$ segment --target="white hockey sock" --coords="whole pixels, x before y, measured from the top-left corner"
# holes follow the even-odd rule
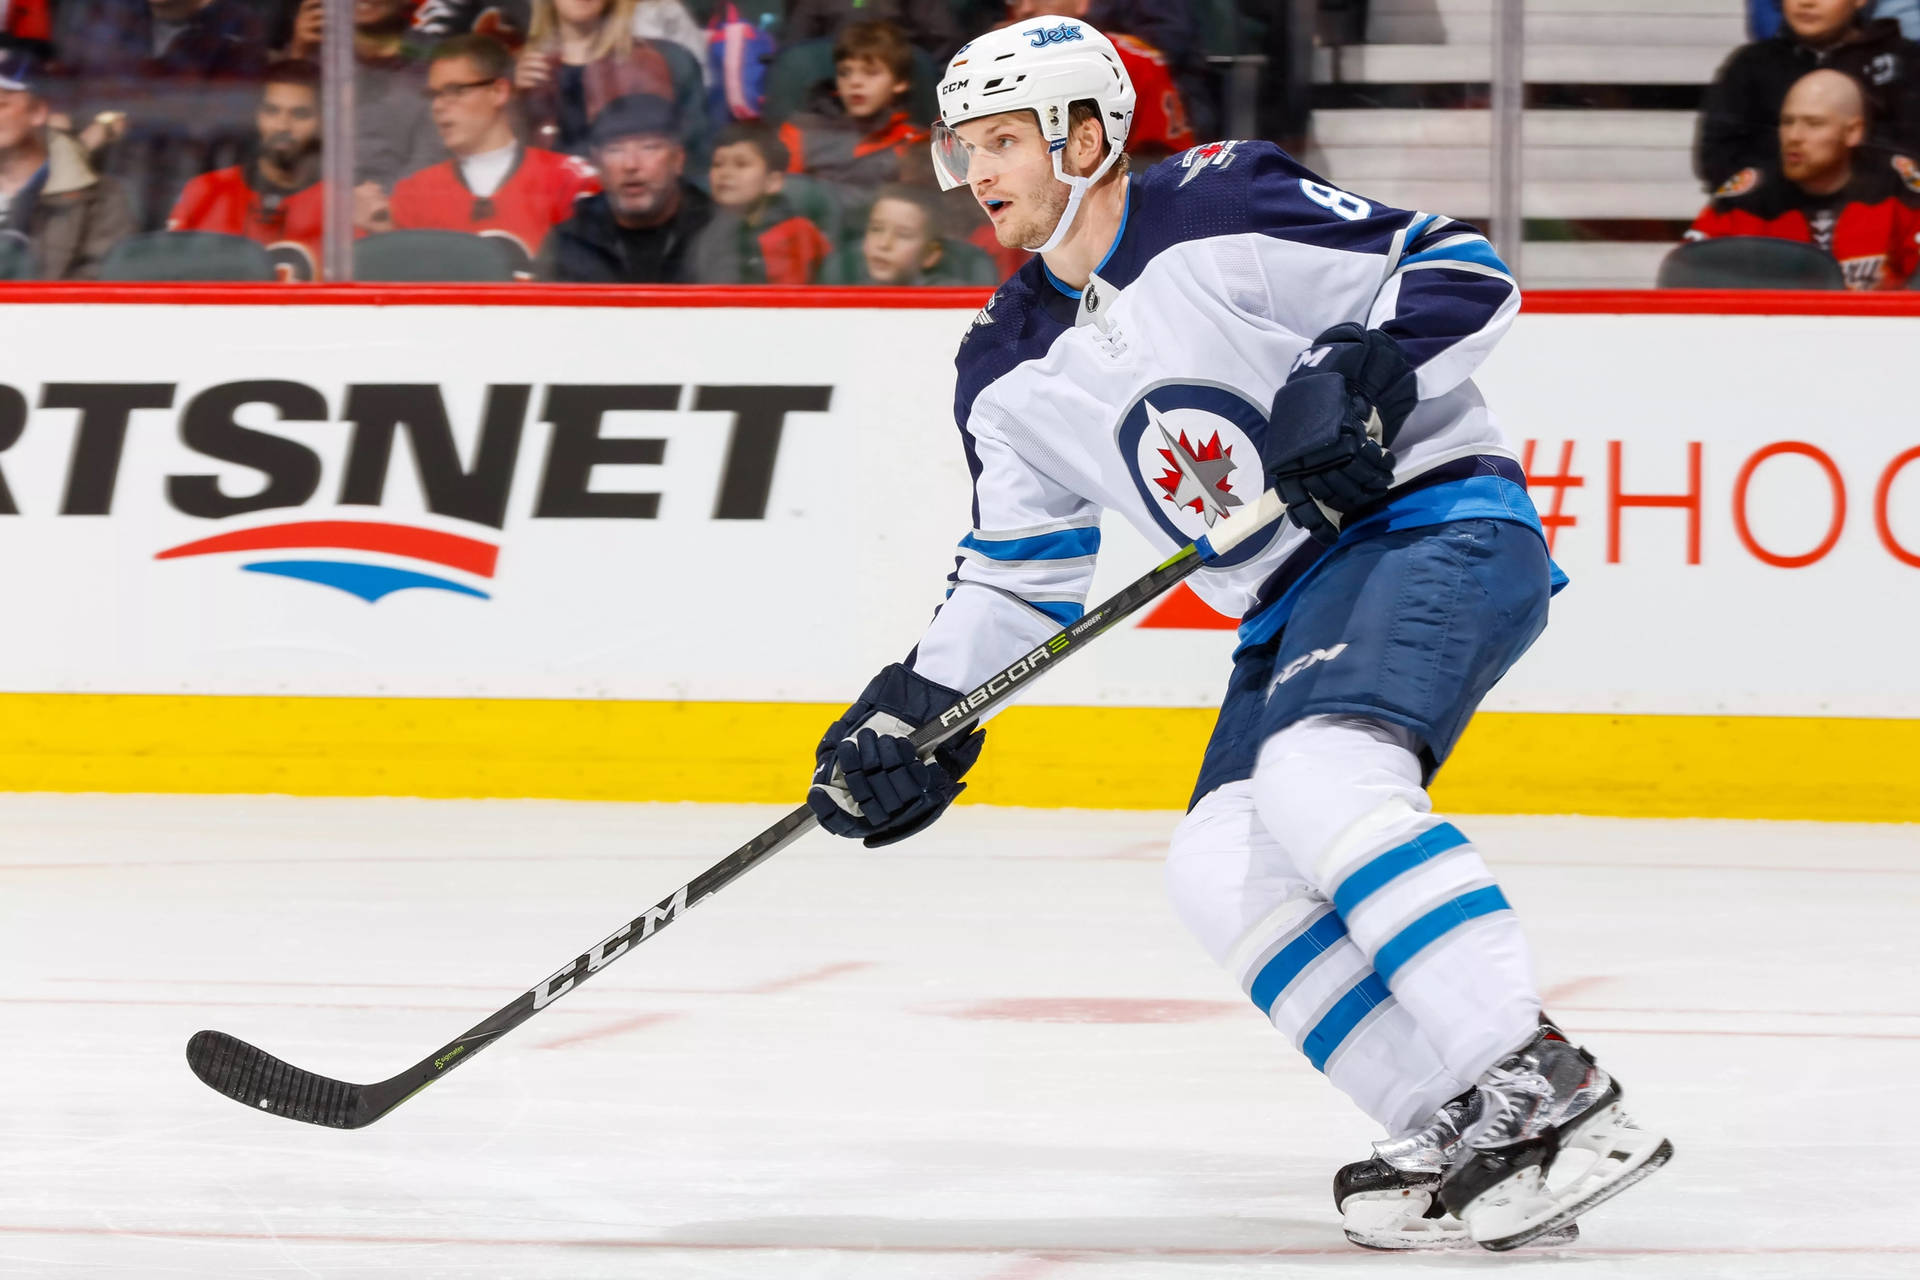
[[[1420,763],[1402,729],[1358,719],[1318,717],[1290,726],[1265,743],[1255,778],[1255,796],[1268,828],[1278,831],[1299,872],[1329,899],[1352,941],[1419,1027],[1454,1077],[1470,1082],[1533,1034],[1541,1007],[1532,976],[1529,952],[1517,919],[1477,851],[1454,825],[1432,815],[1420,779]]]
[[[1443,1067],[1439,1054],[1369,966],[1332,907],[1297,874],[1254,810],[1250,780],[1225,785],[1203,799],[1176,831],[1167,865],[1168,890],[1183,920],[1282,1034],[1355,1103],[1396,1136],[1424,1124],[1441,1105],[1467,1087]]]
[[[1332,905],[1308,891],[1276,910],[1234,950],[1242,988],[1274,1025],[1326,1078],[1396,1137],[1425,1123],[1441,1105],[1468,1087],[1446,1067],[1416,1022],[1347,935],[1346,927]]]
[[[1378,974],[1410,1010],[1446,1062],[1462,1078],[1471,1081],[1532,1035],[1542,1008],[1533,983],[1529,950],[1515,914],[1476,850],[1453,824],[1424,815],[1420,828],[1375,835],[1337,848],[1344,856],[1329,866],[1325,882],[1354,940],[1371,959]]]

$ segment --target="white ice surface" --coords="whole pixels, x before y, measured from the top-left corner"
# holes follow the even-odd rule
[[[1160,890],[1159,854],[1173,815],[960,809],[915,843],[884,853],[812,834],[373,1127],[337,1133],[247,1111],[196,1082],[181,1053],[193,1030],[217,1026],[313,1070],[364,1081],[394,1073],[501,1005],[772,820],[764,808],[212,798],[0,797],[0,1275],[42,1277],[368,1277],[1101,1280],[1480,1272],[1563,1278],[1920,1276],[1920,961],[1920,828],[1485,818],[1466,820],[1527,922],[1552,1008],[1627,1083],[1635,1113],[1670,1132],[1679,1151],[1671,1168],[1590,1216],[1581,1248],[1556,1255],[1385,1256],[1346,1247],[1328,1202],[1331,1171],[1366,1152],[1372,1129],[1277,1037],[1181,930]]]

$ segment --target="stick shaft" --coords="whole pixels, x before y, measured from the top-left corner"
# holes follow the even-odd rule
[[[431,1068],[432,1074],[420,1079],[422,1087],[577,987],[716,892],[784,848],[818,824],[810,808],[803,804],[585,953],[499,1011],[444,1046],[414,1069]],[[1039,675],[1172,588],[1205,563],[1191,544],[988,680],[915,732],[910,741],[923,755],[1004,706]]]
[[[812,810],[803,804],[501,1009],[398,1075],[371,1085],[351,1085],[296,1068],[222,1032],[201,1031],[188,1043],[188,1061],[197,1075],[211,1087],[247,1105],[306,1122],[353,1129],[372,1123],[643,943],[688,911],[816,826]],[[1191,544],[974,689],[911,736],[915,749],[924,755],[1001,708],[1036,678],[1276,518],[1283,510],[1270,492],[1220,537]]]

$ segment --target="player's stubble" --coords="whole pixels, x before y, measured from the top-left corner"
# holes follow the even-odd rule
[[[1045,243],[1064,214],[1070,195],[1069,188],[1049,174],[1035,191],[1016,203],[1016,209],[1030,208],[1031,212],[1024,217],[1010,217],[995,226],[996,236],[1001,245],[1031,250]]]

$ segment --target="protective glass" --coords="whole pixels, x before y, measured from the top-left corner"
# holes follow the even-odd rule
[[[932,127],[930,148],[936,176],[943,190],[951,190],[968,184],[969,155],[966,145],[953,130],[942,121],[936,121]]]

